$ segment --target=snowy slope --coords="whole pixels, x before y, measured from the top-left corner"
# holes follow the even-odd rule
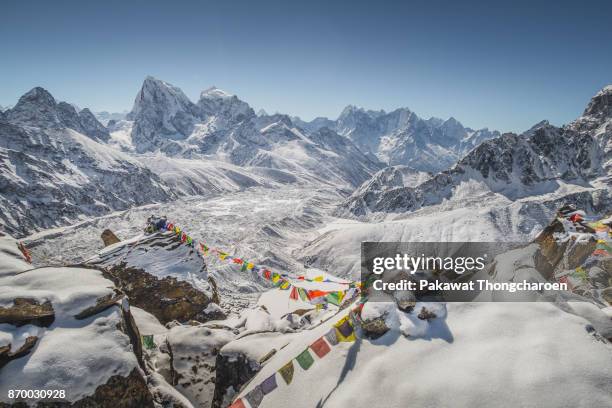
[[[447,318],[431,321],[423,334],[408,338],[401,335],[398,329],[393,329],[377,340],[359,339],[354,343],[340,343],[321,359],[315,358],[315,363],[307,372],[296,366],[292,384],[286,385],[277,373],[278,389],[264,397],[261,407],[295,406],[308,408],[323,405],[333,407],[368,407],[384,405],[385,407],[426,406],[481,407],[515,407],[528,403],[540,407],[579,406],[607,406],[612,404],[612,388],[608,380],[611,374],[610,362],[610,345],[595,341],[585,330],[586,320],[567,314],[550,304],[514,304],[449,304]],[[243,396],[307,347],[330,329],[333,320],[294,340],[275,355],[239,395]]]

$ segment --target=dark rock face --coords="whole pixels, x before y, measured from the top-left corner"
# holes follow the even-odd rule
[[[221,353],[217,355],[216,368],[216,376],[214,396],[211,408],[224,408],[223,403],[225,397],[230,387],[236,392],[251,379],[255,376],[260,369],[259,363],[250,360],[242,354],[237,354],[225,355]]]
[[[372,339],[376,339],[380,337],[390,330],[388,326],[386,325],[384,316],[380,316],[373,319],[365,320],[361,320],[361,328],[363,332],[367,337]]]
[[[36,299],[22,298],[15,298],[13,301],[13,306],[8,308],[0,307],[0,323],[8,323],[19,327],[27,324],[31,324],[44,327],[49,327],[55,319],[55,314],[51,303],[47,301],[41,304]]]
[[[584,112],[584,116],[593,116],[601,118],[608,118],[612,117],[612,86],[608,86],[601,91],[594,97],[592,99],[587,107]]]
[[[4,346],[0,347],[0,369],[11,361],[18,358],[22,357],[28,354],[35,345],[39,338],[35,336],[30,336],[26,338],[24,344],[20,348],[16,350],[12,350],[11,344]]]
[[[106,127],[102,125],[88,108],[84,108],[84,109],[80,111],[78,115],[82,129],[84,134],[90,136],[92,139],[103,142],[108,142],[110,135]]]
[[[111,267],[103,272],[104,276],[109,279],[128,296],[131,305],[141,308],[152,314],[163,324],[176,320],[180,322],[187,322],[191,320],[202,322],[225,318],[222,312],[210,313],[204,313],[204,309],[211,303],[212,299],[192,286],[189,282],[179,281],[171,276],[160,279],[140,269],[128,267],[122,264]]]
[[[23,123],[33,126],[46,127],[62,127],[62,122],[58,115],[57,105],[55,100],[49,92],[40,87],[35,87],[21,97],[15,107],[5,112],[6,117],[8,121]]]
[[[35,407],[40,408],[134,408],[138,407],[149,408],[155,407],[152,396],[148,389],[144,380],[138,371],[135,369],[126,377],[118,376],[114,376],[109,379],[107,383],[99,386],[93,395],[73,403],[63,402],[39,402]],[[8,404],[0,403],[0,407],[27,408],[27,404],[19,402],[14,404]]]

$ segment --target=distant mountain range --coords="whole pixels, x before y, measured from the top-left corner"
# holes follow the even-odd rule
[[[484,184],[492,191],[513,199],[554,191],[563,183],[587,185],[610,175],[610,86],[597,94],[581,118],[560,129],[543,122],[521,135],[465,128],[455,119],[422,119],[404,107],[391,112],[368,111],[348,105],[337,120],[320,118],[307,122],[281,114],[255,113],[249,105],[234,95],[213,87],[202,92],[198,101],[193,103],[178,87],[148,76],[136,97],[131,111],[125,115],[96,114],[65,102],[57,102],[46,90],[37,87],[22,96],[14,107],[0,113],[0,218],[8,231],[17,236],[136,205],[167,201],[183,195],[211,194],[257,186],[273,187],[282,184],[333,187],[351,197],[337,210],[338,214],[361,217],[369,214],[411,211],[452,197],[457,186],[469,180]],[[108,119],[106,126],[98,118]]]
[[[373,213],[401,213],[413,211],[425,206],[434,205],[453,198],[459,186],[468,182],[477,186],[473,192],[480,194],[488,192],[499,194],[513,201],[530,196],[542,196],[542,201],[548,193],[575,194],[580,190],[582,208],[595,209],[600,211],[612,208],[612,87],[608,86],[594,96],[581,117],[563,127],[554,127],[544,120],[521,135],[509,133],[484,141],[470,151],[450,169],[441,172],[416,185],[404,186],[396,177],[381,177],[390,173],[387,169],[359,189],[340,206],[338,213],[360,217]]]

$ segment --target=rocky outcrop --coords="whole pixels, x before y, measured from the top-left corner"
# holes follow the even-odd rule
[[[51,302],[47,301],[42,302],[36,299],[30,298],[18,298],[13,299],[13,306],[9,307],[0,307],[0,323],[6,323],[14,325],[18,327],[29,324],[44,327],[49,327],[55,319],[55,314]]]
[[[361,328],[365,336],[372,339],[376,339],[380,337],[391,329],[386,325],[385,320],[385,316],[379,316],[372,319],[363,319],[361,322]]]
[[[4,346],[0,346],[0,369],[11,361],[24,356],[28,354],[32,349],[35,345],[38,340],[38,336],[30,336],[25,339],[24,344],[20,346],[17,350],[12,350],[12,346],[10,343]]]
[[[104,270],[104,276],[113,281],[118,288],[127,295],[132,305],[143,309],[152,314],[163,324],[173,321],[186,322],[193,320],[202,322],[226,318],[220,310],[214,313],[207,313],[206,308],[212,302],[211,298],[204,293],[196,289],[188,282],[180,281],[173,277],[158,278],[138,268],[126,267],[123,263]]]
[[[258,363],[250,360],[243,354],[235,354],[237,353],[225,354],[221,353],[217,355],[216,366],[216,376],[214,396],[211,408],[224,408],[232,397],[236,393],[250,380],[256,375],[260,368]]]
[[[28,404],[44,407],[153,407],[153,400],[143,376],[144,365],[139,331],[131,315],[127,299],[113,287],[112,282],[104,278],[99,270],[69,267],[21,269],[4,271],[0,279],[0,303],[12,305],[0,309],[0,370],[2,394],[0,398],[0,406],[28,406],[23,402],[8,399],[6,389],[58,389],[56,380],[60,378],[65,387],[65,398],[55,402],[28,400]],[[0,265],[12,266],[22,259],[18,251],[0,251]],[[45,370],[29,369],[32,365],[46,368]]]
[[[105,247],[116,243],[120,242],[119,238],[110,230],[106,229],[102,232],[101,237],[102,241],[103,239],[104,245]]]

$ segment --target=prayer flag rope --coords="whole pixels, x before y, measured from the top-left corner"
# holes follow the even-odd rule
[[[319,359],[324,358],[331,350],[331,346],[335,346],[342,342],[353,342],[356,340],[355,327],[359,320],[359,314],[363,303],[359,302],[357,306],[349,312],[349,314],[338,321],[333,326],[329,331],[319,338],[294,358],[284,365],[274,373],[259,384],[241,398],[236,399],[229,408],[241,408],[245,407],[244,400],[248,401],[249,405],[254,408],[258,407],[263,400],[264,396],[269,394],[277,388],[278,384],[276,378],[277,373],[289,386],[293,380],[295,371],[294,364],[294,359],[300,368],[305,371],[314,365],[316,361],[313,354]]]
[[[251,262],[235,256],[216,248],[211,248],[203,242],[197,242],[179,226],[162,218],[149,221],[146,231],[150,233],[158,231],[167,231],[176,235],[182,243],[195,249],[200,256],[207,256],[214,253],[220,260],[229,262],[240,266],[241,271],[252,271],[258,274],[262,278],[269,281],[275,286],[282,290],[290,290],[290,299],[295,301],[300,300],[316,305],[325,305],[329,303],[337,306],[341,305],[344,299],[353,297],[346,295],[350,292],[351,295],[362,286],[359,282],[345,281],[339,281],[319,276],[312,278],[308,278],[302,275],[297,276],[272,272],[268,268],[256,265]],[[314,290],[308,290],[297,286],[289,280],[298,281],[332,283],[349,286],[347,290],[330,291]]]

